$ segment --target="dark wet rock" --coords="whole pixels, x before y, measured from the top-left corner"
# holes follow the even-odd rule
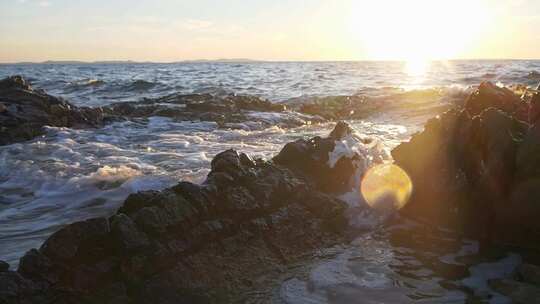
[[[0,145],[23,141],[44,134],[43,126],[68,127],[78,128],[87,127],[97,127],[103,125],[103,111],[99,108],[95,108],[77,107],[62,99],[47,94],[39,90],[34,90],[21,76],[13,76],[0,80]]]
[[[314,98],[306,102],[302,102],[298,107],[299,112],[311,115],[319,116],[329,120],[352,119],[362,119],[380,110],[386,103],[382,100],[367,99],[366,97],[353,95],[351,96],[332,96],[328,97]]]
[[[285,105],[275,103],[253,96],[234,95],[222,96],[215,96],[208,94],[174,94],[168,96],[134,102],[125,102],[113,104],[104,108],[105,113],[131,118],[143,118],[153,116],[160,116],[173,118],[177,120],[200,121],[210,121],[218,123],[219,127],[232,128],[249,128],[256,124],[265,127],[276,125],[283,127],[295,127],[310,123],[316,123],[324,121],[322,118],[288,111]],[[269,113],[270,115],[260,114],[258,113]]]
[[[322,117],[304,114],[294,111],[289,111],[285,105],[268,101],[254,96],[231,95],[223,96],[216,96],[208,94],[175,94],[153,99],[144,99],[140,101],[116,103],[108,106],[95,108],[78,107],[61,98],[48,95],[44,91],[32,88],[26,80],[19,76],[11,76],[0,81],[0,146],[30,139],[45,133],[43,126],[79,128],[100,127],[107,123],[129,119],[147,118],[153,116],[169,117],[179,121],[205,121],[216,122],[220,128],[260,129],[273,126],[286,127],[295,127],[313,123],[319,123],[325,121]],[[132,85],[136,87],[146,87],[153,84],[138,81]]]
[[[540,266],[535,265],[526,263],[524,263],[517,267],[517,274],[520,280],[537,286],[540,287]]]
[[[535,124],[539,121],[540,117],[540,84],[536,89],[537,93],[536,91],[531,98],[530,102],[530,106],[528,119],[529,123],[534,125]]]
[[[277,164],[287,167],[296,173],[307,177],[313,180],[319,189],[328,192],[341,192],[350,191],[352,184],[352,179],[357,169],[363,166],[363,159],[357,154],[350,158],[346,157],[341,157],[332,168],[329,163],[329,154],[335,149],[336,141],[340,141],[344,139],[348,136],[352,136],[352,130],[345,122],[339,122],[328,138],[315,137],[309,140],[301,139],[287,144],[273,160]]]
[[[500,279],[498,280],[493,280],[489,282],[489,286],[498,292],[510,298],[512,303],[520,304],[524,304],[535,303],[540,297],[540,288],[536,286],[526,283],[508,279]]]
[[[527,78],[534,80],[540,80],[540,72],[536,71],[532,71],[528,73]]]
[[[90,254],[93,249],[91,244],[95,242],[97,243],[109,234],[109,225],[107,219],[103,218],[96,218],[74,223],[67,226],[54,234],[46,240],[40,248],[40,251],[46,256],[51,259],[61,261],[69,261],[75,257],[81,252],[85,254]]]
[[[119,246],[121,250],[124,250],[126,254],[135,253],[139,249],[145,248],[149,246],[149,242],[148,238],[145,233],[138,230],[136,225],[131,218],[121,213],[112,217],[111,222],[111,229],[112,235],[116,238],[116,242]]]
[[[465,110],[472,116],[476,116],[486,109],[492,107],[501,110],[510,115],[514,113],[522,102],[518,96],[511,90],[503,87],[499,87],[490,82],[482,82],[479,86],[477,90],[468,97],[465,102]]]
[[[320,190],[318,173],[302,174],[288,162],[283,163],[251,159],[248,155],[230,149],[215,156],[211,163],[211,171],[203,184],[183,182],[162,191],[145,191],[130,195],[116,214],[108,219],[96,218],[74,223],[61,229],[48,238],[40,248],[29,250],[21,260],[17,272],[0,272],[0,303],[228,303],[245,290],[268,289],[287,265],[309,258],[317,250],[345,241],[345,203]],[[328,153],[335,141],[349,135],[351,131],[348,125],[340,122],[328,139],[315,139],[326,143],[318,146],[311,146],[303,152],[313,166],[326,160],[314,156]],[[344,171],[339,176],[344,180],[351,177]]]
[[[412,136],[411,140],[396,147],[392,152],[395,162],[409,174],[413,183],[413,192],[409,203],[401,210],[402,214],[435,224],[452,227],[458,230],[491,240],[519,244],[525,246],[536,246],[540,240],[540,226],[537,219],[540,215],[538,201],[540,197],[539,169],[540,134],[537,127],[532,127],[514,116],[516,107],[525,101],[515,98],[510,92],[484,82],[477,91],[470,96],[464,110],[452,110],[428,121],[423,131]]]
[[[5,272],[9,270],[9,266],[10,266],[7,262],[3,261],[0,260],[0,272]]]

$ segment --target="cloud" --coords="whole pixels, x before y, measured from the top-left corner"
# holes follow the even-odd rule
[[[202,30],[211,28],[214,24],[213,22],[205,20],[189,19],[182,21],[182,22],[179,27],[182,27],[188,30]]]
[[[31,2],[36,4],[41,7],[47,7],[51,6],[51,2],[46,0],[35,1],[33,0],[16,0],[16,2],[22,4],[29,3]]]

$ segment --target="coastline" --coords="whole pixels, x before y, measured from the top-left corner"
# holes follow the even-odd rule
[[[324,220],[330,220],[330,222],[341,218],[342,222],[345,219],[341,217],[352,213],[344,212],[347,208],[344,202],[331,197],[358,186],[350,183],[359,168],[355,157],[366,160],[365,156],[374,157],[369,154],[353,154],[353,156],[343,156],[333,165],[324,160],[329,157],[329,153],[335,149],[335,145],[353,131],[345,124],[339,123],[327,139],[321,139],[319,136],[309,140],[291,142],[284,147],[280,154],[288,155],[287,157],[277,155],[271,163],[260,160],[254,161],[244,154],[237,154],[233,151],[226,151],[212,160],[212,170],[208,176],[209,180],[201,185],[180,182],[180,197],[176,190],[171,190],[172,188],[161,191],[163,192],[144,192],[130,196],[133,202],[129,204],[130,198],[124,203],[124,209],[120,209],[118,215],[109,219],[97,219],[79,223],[65,227],[53,235],[46,243],[55,245],[43,245],[40,250],[32,250],[21,261],[18,272],[3,271],[2,276],[7,282],[12,282],[4,286],[17,288],[6,291],[1,294],[9,298],[24,299],[27,297],[33,301],[39,299],[47,303],[50,296],[57,297],[59,295],[68,301],[76,301],[85,297],[93,301],[92,299],[101,299],[125,301],[123,297],[133,296],[131,287],[124,288],[130,284],[122,279],[116,282],[123,286],[104,294],[94,292],[97,290],[95,285],[97,281],[88,280],[79,281],[78,285],[58,289],[57,282],[67,283],[59,278],[81,275],[78,271],[82,271],[82,276],[86,277],[89,271],[98,277],[102,275],[110,279],[118,280],[118,257],[129,261],[127,264],[120,262],[120,271],[128,271],[131,274],[137,273],[141,276],[141,286],[147,286],[151,291],[146,295],[151,297],[164,296],[164,299],[200,299],[201,301],[218,301],[222,295],[219,285],[229,279],[219,279],[220,284],[214,285],[210,279],[203,279],[202,282],[206,282],[205,287],[216,292],[214,296],[206,297],[214,293],[207,290],[200,292],[200,285],[181,285],[186,283],[185,278],[176,278],[173,286],[165,284],[166,281],[175,277],[175,273],[190,273],[196,278],[204,272],[214,274],[222,270],[219,265],[235,265],[237,262],[238,268],[232,271],[233,277],[238,277],[238,280],[232,280],[225,294],[230,294],[231,291],[240,291],[242,293],[247,290],[247,294],[257,291],[257,284],[248,283],[260,277],[242,272],[245,267],[253,268],[245,265],[252,265],[254,256],[267,256],[269,269],[278,269],[276,276],[272,275],[263,280],[263,282],[267,279],[276,284],[283,278],[283,272],[287,277],[295,273],[289,271],[281,272],[278,270],[290,261],[293,265],[323,247],[331,251],[331,246],[337,242],[343,244],[352,241],[346,238],[347,230],[342,226],[335,231],[330,230],[331,238],[321,237],[321,233],[325,233]],[[213,189],[204,191],[217,191],[212,187],[222,187],[231,183],[246,183],[244,187],[249,190],[239,191],[236,186],[231,186],[231,197],[228,200],[234,206],[236,203],[241,210],[246,199],[249,201],[255,198],[255,202],[261,199],[257,196],[263,194],[261,202],[268,200],[268,194],[263,193],[268,190],[253,190],[249,180],[257,180],[248,177],[250,171],[255,170],[257,175],[266,176],[265,169],[278,174],[269,180],[278,181],[278,184],[273,184],[278,190],[272,190],[271,195],[278,195],[280,202],[283,198],[299,197],[296,202],[293,200],[290,205],[285,205],[285,208],[292,208],[286,212],[285,223],[279,221],[276,223],[277,231],[271,228],[269,231],[277,233],[273,241],[268,241],[264,236],[254,241],[254,251],[246,253],[244,258],[236,255],[234,257],[239,259],[231,261],[228,257],[221,263],[205,265],[205,262],[222,254],[227,255],[228,250],[223,251],[223,245],[216,245],[210,242],[210,252],[198,251],[200,257],[191,262],[177,264],[170,274],[166,271],[161,273],[160,268],[150,266],[150,274],[157,270],[158,276],[155,278],[162,281],[158,284],[159,288],[152,284],[152,280],[148,280],[145,263],[130,261],[130,254],[122,253],[125,245],[128,250],[148,247],[148,241],[153,239],[155,235],[160,240],[163,236],[157,236],[152,229],[166,229],[162,231],[169,231],[168,227],[177,227],[175,221],[179,218],[169,211],[152,215],[153,211],[147,215],[141,216],[139,221],[125,217],[135,210],[148,208],[148,202],[155,201],[156,204],[165,204],[160,206],[168,211],[167,202],[173,202],[173,205],[186,199],[192,203],[208,200],[208,194],[196,194],[203,190],[196,189]],[[279,113],[283,112],[289,113],[282,105],[275,105],[253,97],[232,96],[228,99],[217,98],[208,95],[172,95],[157,100],[143,100],[135,103],[123,103],[111,106],[110,110],[100,110],[101,115],[117,115],[118,118],[101,118],[96,121],[105,122],[108,120],[135,120],[157,115],[169,115],[180,120],[203,120],[205,113],[232,113],[223,123],[224,128],[231,128],[231,123],[239,123],[247,119],[237,114],[247,111]],[[395,103],[386,104],[384,101],[379,104],[377,102],[362,102],[362,100],[349,97],[320,98],[318,102],[302,104],[298,108],[303,115],[311,115],[309,121],[318,116],[319,123],[328,123],[330,121],[345,119],[360,119],[371,114],[379,113],[393,109],[394,106],[396,110],[407,109],[407,104],[396,105]],[[469,97],[462,103],[450,104],[448,106],[456,108],[443,115],[442,118],[436,118],[446,123],[446,116],[455,115],[456,111],[464,111],[478,114],[492,113],[490,106],[506,112],[507,114],[496,114],[502,117],[509,114],[516,115],[517,118],[531,125],[536,123],[520,109],[522,101],[508,90],[504,94],[492,93],[493,90],[505,90],[487,84],[480,88],[469,96],[479,96],[477,100]],[[83,115],[77,114],[80,109],[68,103],[64,103],[43,92],[34,92],[33,89],[25,84],[24,80],[16,80],[12,84],[4,86],[7,91],[14,90],[19,93],[8,93],[7,96],[15,99],[28,100],[28,97],[46,100],[54,105],[61,104],[64,110],[57,110],[46,112],[55,117],[65,117],[61,115],[68,115],[67,117],[83,118],[83,121],[88,121]],[[311,188],[330,193],[328,197],[326,194],[319,198],[321,201],[317,208],[303,207],[309,211],[306,213],[295,214],[295,204],[304,204],[314,202],[305,198],[313,195],[310,191],[307,192],[294,193],[287,190],[281,184],[284,179],[294,183],[298,183],[297,179],[308,184],[312,184]],[[403,148],[412,145],[414,150],[419,151],[423,148],[414,147],[419,141],[414,139],[432,133],[431,126],[435,124],[433,120],[429,121],[423,133],[414,136],[411,142],[400,145],[393,153],[398,153],[393,156],[397,163],[406,168],[416,185],[422,184],[418,180],[421,177],[412,173],[416,169],[410,169],[410,166],[406,164],[412,160],[407,160],[408,157],[399,156]],[[285,123],[281,126],[285,129],[297,127],[307,122],[296,122],[290,118],[278,116],[283,122],[269,121],[266,127],[276,123]],[[327,215],[318,213],[324,210],[327,213],[329,201],[341,211]],[[266,301],[266,297],[275,293],[275,286],[269,292],[266,283],[260,283],[261,288],[265,290],[262,296]],[[407,216],[407,210],[413,210],[422,199],[414,198],[402,214]],[[93,251],[87,252],[88,246],[103,246],[105,256],[98,251],[95,257]],[[355,138],[355,145],[369,145],[371,141],[360,136]],[[297,225],[307,218],[310,218],[312,226],[298,229]],[[162,108],[163,104],[186,105],[175,111],[170,110],[170,107]],[[292,173],[276,173],[271,168],[283,166]],[[246,241],[241,239],[232,241],[233,250],[228,253],[235,252],[234,248]],[[290,259],[285,263],[282,256],[283,252],[289,250]],[[430,216],[418,212],[413,212],[415,216],[431,219]],[[119,242],[111,247],[102,244],[109,244],[110,241],[104,241],[112,237],[115,240],[113,243]],[[73,244],[79,244],[85,250],[69,249]],[[206,232],[212,234],[215,228],[213,225],[206,226]],[[176,241],[175,246],[182,251],[182,245],[186,241]],[[170,235],[173,239],[179,237],[181,240],[185,235],[173,233]],[[81,235],[92,235],[94,232],[96,237],[77,239]],[[533,98],[526,101],[528,107],[535,95],[531,97],[529,94],[526,98]],[[6,111],[11,111],[11,105],[1,111],[5,115]],[[452,164],[454,162],[441,160],[441,164]],[[411,95],[417,104],[419,95]],[[474,234],[477,237],[486,238],[486,234]],[[94,128],[100,125],[81,125],[82,128],[88,126]],[[443,111],[446,107],[436,107],[436,111]],[[334,165],[340,169],[331,174]],[[192,291],[187,290],[178,286],[188,286]],[[305,259],[306,264],[317,260]],[[527,128],[519,128],[519,132],[525,132]],[[428,140],[437,140],[437,137],[428,137]],[[186,109],[193,113],[186,116]],[[256,182],[263,182],[258,187],[265,184],[264,179]],[[137,196],[143,196],[139,204]],[[166,256],[174,256],[174,250]],[[109,261],[108,254],[112,254],[113,258]],[[36,126],[39,129],[48,123]],[[293,189],[298,189],[298,184],[293,185]],[[481,223],[473,223],[473,225],[483,226]],[[254,230],[250,225],[246,231]],[[255,267],[256,273],[263,271]],[[511,284],[522,284],[521,280]],[[226,235],[228,230],[221,226]],[[70,265],[74,269],[66,268],[65,265]],[[482,128],[482,125],[476,125],[474,128]],[[418,189],[431,189],[430,187],[422,187]],[[531,242],[531,239],[525,238],[525,242]],[[343,166],[356,169],[343,169]],[[433,204],[432,198],[427,203]],[[227,193],[227,191],[218,191],[219,193]],[[450,182],[444,182],[443,185],[448,185]],[[291,217],[291,222],[286,219],[287,217]],[[50,241],[59,238],[61,241]],[[197,267],[188,266],[194,263]],[[367,164],[361,168],[369,168]],[[451,215],[450,211],[442,211]],[[489,238],[493,242],[499,240]],[[272,212],[273,208],[265,209]],[[219,122],[213,118],[219,127]],[[75,118],[68,118],[67,122]],[[328,185],[335,185],[327,189]],[[262,223],[263,227],[269,223]],[[434,153],[428,150],[425,153]],[[140,295],[135,293],[137,299]],[[323,222],[318,222],[321,217]],[[436,177],[435,173],[429,173]],[[151,222],[156,218],[157,222]],[[494,232],[497,236],[500,232]],[[499,99],[497,96],[504,96]],[[447,135],[442,135],[444,139]],[[95,109],[86,111],[95,111]],[[247,203],[257,205],[256,203]],[[457,230],[462,231],[460,227]],[[470,233],[464,230],[466,234]],[[159,252],[159,250],[150,250]],[[324,260],[318,260],[324,263]],[[357,210],[354,213],[362,210]]]

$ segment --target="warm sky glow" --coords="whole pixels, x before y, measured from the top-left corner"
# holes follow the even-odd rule
[[[269,60],[362,60],[377,59],[406,60],[421,68],[421,61],[432,59],[475,58],[540,58],[540,0],[406,0],[338,0],[334,1],[314,0],[293,1],[277,0],[240,0],[218,1],[151,0],[83,1],[61,0],[0,0],[0,62],[59,60],[108,60],[175,61],[188,59],[245,58]]]
[[[490,22],[492,12],[490,7],[481,0],[454,0],[450,1],[416,0],[399,1],[389,0],[379,0],[371,2],[365,1],[358,2],[353,6],[350,33],[352,37],[357,35],[359,45],[364,46],[369,57],[379,59],[401,59],[411,61],[454,58],[465,52],[486,32]]]

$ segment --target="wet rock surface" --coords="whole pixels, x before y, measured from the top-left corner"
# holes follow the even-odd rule
[[[524,263],[517,267],[516,271],[508,278],[492,280],[489,282],[489,286],[501,294],[509,298],[514,303],[533,303],[535,300],[540,299],[540,266]]]
[[[3,145],[26,140],[31,139],[44,133],[43,126],[49,126],[79,128],[88,127],[100,127],[103,123],[104,116],[101,108],[97,108],[77,107],[62,99],[49,95],[42,91],[34,89],[28,84],[26,80],[19,76],[13,76],[0,80],[0,145]]]
[[[405,170],[412,179],[414,189],[410,202],[401,210],[402,214],[435,224],[452,227],[460,231],[490,240],[536,247],[540,238],[540,226],[537,219],[540,215],[539,197],[540,161],[537,151],[540,147],[540,135],[536,121],[530,121],[524,113],[533,107],[533,101],[537,96],[527,99],[521,99],[505,89],[500,88],[488,83],[483,83],[466,101],[464,108],[451,110],[427,122],[423,131],[412,136],[411,140],[396,147],[392,152],[395,162]]]
[[[273,158],[275,163],[288,167],[296,173],[305,176],[314,181],[319,190],[336,193],[341,193],[350,189],[352,185],[351,177],[355,175],[357,168],[363,165],[358,163],[364,160],[357,154],[350,158],[346,157],[341,157],[334,166],[329,166],[329,157],[331,153],[335,148],[335,142],[352,135],[352,130],[345,122],[339,122],[327,138],[315,137],[308,140],[302,139],[286,144],[279,154]]]
[[[312,115],[289,109],[285,105],[271,102],[254,96],[242,96],[238,95],[218,96],[207,94],[174,94],[158,98],[131,102],[121,102],[98,108],[78,107],[61,98],[49,95],[41,90],[32,88],[28,82],[20,76],[11,76],[0,81],[0,145],[4,145],[31,139],[45,133],[44,126],[79,128],[100,127],[107,123],[127,119],[144,119],[154,116],[168,117],[180,121],[207,121],[216,122],[219,127],[237,129],[260,129],[275,126],[287,128],[301,126],[307,124],[324,122],[326,119],[317,115]]]
[[[48,238],[39,249],[31,249],[21,258],[18,271],[9,271],[2,266],[0,273],[0,303],[225,303],[247,290],[270,290],[281,273],[294,262],[307,260],[318,250],[344,241],[344,229],[347,225],[344,213],[346,205],[328,192],[319,190],[320,175],[327,171],[315,171],[303,175],[293,162],[253,160],[247,155],[230,149],[215,156],[211,164],[211,171],[202,185],[183,182],[162,191],[145,191],[130,195],[118,211],[109,218],[95,218],[71,224],[61,229]],[[311,146],[304,153],[312,164],[326,161],[313,156],[327,153],[334,141],[351,132],[348,125],[341,122],[327,139],[313,139],[307,142],[323,141],[325,145]],[[349,171],[341,172],[344,180]]]
[[[262,128],[275,125],[286,127],[294,127],[310,123],[315,123],[325,121],[320,117],[302,114],[288,110],[285,105],[273,103],[254,96],[230,95],[224,97],[207,94],[174,94],[154,99],[145,99],[141,101],[116,103],[106,107],[105,112],[113,115],[117,115],[128,118],[143,118],[153,116],[160,116],[173,118],[179,120],[189,120],[212,121],[218,123],[221,127],[238,128],[246,127],[241,123],[249,122],[261,124]]]

